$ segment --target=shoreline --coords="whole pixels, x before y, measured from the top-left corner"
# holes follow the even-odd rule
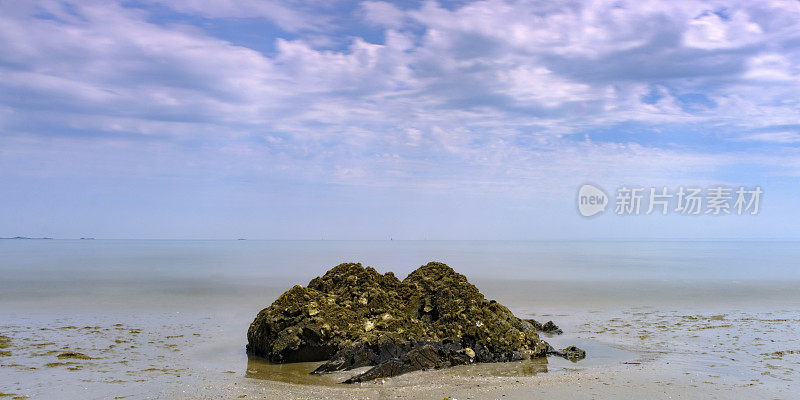
[[[787,398],[799,387],[794,379],[800,360],[793,338],[800,325],[796,310],[777,311],[688,314],[682,311],[651,308],[632,308],[613,312],[572,314],[556,320],[566,332],[563,338],[542,336],[550,342],[582,340],[581,345],[590,344],[587,359],[574,363],[558,358],[548,358],[545,372],[531,361],[461,366],[441,370],[419,371],[366,384],[300,384],[262,379],[244,353],[244,337],[234,338],[247,321],[223,319],[220,314],[174,313],[149,313],[131,317],[88,315],[80,317],[24,318],[0,325],[0,334],[10,337],[10,345],[3,349],[11,354],[0,357],[0,368],[6,377],[0,380],[0,393],[33,398],[56,398],[64,394],[128,398],[361,398],[366,399],[481,398],[528,399],[532,393],[554,399],[640,397],[761,399],[766,398]],[[58,359],[58,355],[69,351],[84,354],[91,359]],[[598,361],[602,349],[620,352]]]
[[[411,243],[394,243],[377,248],[349,242],[323,246],[316,242],[285,245],[250,242],[215,243],[212,248],[194,243],[65,242],[23,241],[7,243],[12,261],[0,268],[7,278],[0,283],[0,334],[10,337],[10,345],[0,350],[0,393],[39,399],[84,398],[295,398],[529,398],[532,391],[557,399],[638,397],[643,398],[686,398],[787,399],[800,390],[796,376],[800,370],[800,305],[795,247],[776,244],[754,246],[649,244],[608,247],[576,243],[555,246],[492,244],[447,243],[432,247]],[[292,286],[319,275],[328,260],[350,259],[354,254],[382,270],[409,270],[396,265],[418,265],[416,259],[447,258],[464,271],[485,296],[506,306],[518,317],[554,322],[565,331],[563,340],[541,336],[556,347],[573,344],[587,349],[587,358],[573,365],[551,357],[543,374],[540,365],[527,365],[515,374],[511,365],[481,366],[454,376],[461,369],[415,372],[359,387],[296,385],[260,379],[245,355],[246,333],[256,314]],[[638,355],[630,360],[611,355],[598,361],[607,348]],[[734,269],[722,279],[708,279],[710,272]],[[57,357],[68,352],[85,354],[89,359]],[[496,279],[487,279],[488,266],[497,266]],[[751,267],[769,261],[767,274]]]

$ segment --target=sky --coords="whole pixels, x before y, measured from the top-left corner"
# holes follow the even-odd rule
[[[800,229],[800,1],[786,1],[369,1],[171,0],[103,1],[0,0],[0,236],[199,239],[520,239],[799,239]],[[758,215],[616,215],[613,196],[622,186],[653,187],[760,187],[764,191]],[[575,202],[579,186],[591,182],[612,197],[610,209],[589,219],[580,215]]]

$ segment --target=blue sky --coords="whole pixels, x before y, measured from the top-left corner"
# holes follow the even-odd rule
[[[800,5],[799,1],[489,1],[461,2],[141,0],[137,1],[0,1],[0,236],[151,238],[376,239],[761,238],[800,238],[800,215],[796,198],[800,193]],[[761,186],[765,193],[759,216],[618,216],[607,213],[592,219],[578,217],[575,204],[576,188],[589,181],[613,192],[618,186]]]

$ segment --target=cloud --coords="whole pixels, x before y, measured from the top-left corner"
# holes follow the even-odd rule
[[[128,165],[141,165],[128,155],[158,151],[164,158],[136,168],[153,174],[178,169],[189,174],[257,175],[335,183],[469,188],[472,182],[507,188],[527,182],[566,184],[565,177],[600,175],[607,179],[643,180],[685,176],[709,179],[728,167],[752,162],[774,171],[782,171],[759,154],[719,149],[759,141],[789,146],[796,142],[793,133],[757,133],[795,122],[800,83],[799,14],[796,2],[741,2],[724,5],[703,1],[582,1],[546,3],[488,0],[448,7],[429,1],[415,8],[371,1],[343,13],[324,3],[184,0],[159,3],[185,19],[167,24],[154,21],[148,6],[130,8],[123,3],[51,1],[3,3],[0,15],[0,126],[8,171],[23,172],[9,160],[47,157],[48,173],[123,173]],[[274,43],[274,52],[266,53],[223,39],[201,21],[239,18],[265,21],[284,30],[261,39]],[[691,128],[706,132],[710,146],[676,137],[648,144],[644,135],[590,135],[622,126],[665,131]],[[114,168],[83,169],[73,160],[91,157],[107,145],[117,157],[102,158]]]
[[[739,140],[752,141],[756,141],[773,143],[784,144],[800,143],[800,133],[794,132],[783,131],[781,132],[768,132],[756,133],[744,136]]]
[[[269,20],[281,28],[289,32],[308,31],[320,31],[331,28],[330,18],[324,15],[316,14],[308,6],[309,2],[289,0],[239,0],[235,1],[221,0],[147,0],[155,4],[159,4],[170,8],[178,12],[212,18],[261,18]]]
[[[402,26],[406,17],[406,13],[396,6],[388,2],[380,1],[364,1],[361,5],[365,19],[368,23],[389,28],[398,28]]]

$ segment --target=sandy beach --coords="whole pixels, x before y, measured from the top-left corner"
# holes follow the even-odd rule
[[[245,353],[246,332],[255,315],[292,285],[276,278],[235,279],[251,271],[232,262],[227,277],[203,277],[207,271],[184,268],[174,261],[179,253],[194,266],[195,244],[98,243],[59,244],[84,259],[128,259],[129,266],[116,268],[113,275],[78,271],[28,278],[17,270],[0,286],[0,394],[9,399],[113,398],[214,399],[218,398],[317,399],[516,399],[539,398],[568,399],[655,398],[709,399],[791,399],[798,390],[798,370],[800,366],[800,301],[796,281],[696,281],[644,279],[625,280],[519,279],[513,281],[479,278],[474,282],[486,296],[507,305],[518,317],[555,321],[564,331],[563,335],[542,334],[542,338],[558,348],[573,344],[587,350],[587,358],[574,363],[558,357],[506,363],[464,365],[442,370],[414,372],[378,381],[349,385],[340,384],[354,372],[308,375],[319,363],[272,364]],[[234,250],[259,258],[264,250],[285,258],[304,259],[299,253],[322,245],[310,243],[282,253],[273,245],[232,243]],[[172,273],[183,278],[147,274],[142,260],[154,260],[154,255],[176,266]],[[394,251],[409,252],[417,244],[394,244],[380,252],[391,258]],[[57,253],[46,257],[71,266],[77,257]],[[439,251],[462,254],[461,244],[442,245]],[[484,248],[485,253],[509,251],[506,244]],[[649,252],[670,250],[672,245],[652,244]],[[119,252],[131,246],[140,254],[136,258]],[[508,266],[524,265],[525,256]],[[341,257],[324,252],[313,257]],[[303,276],[284,281],[307,282]],[[720,253],[732,246],[719,244]],[[561,262],[551,254],[550,264]],[[113,250],[98,250],[105,246],[115,246]],[[533,275],[543,275],[541,266]],[[476,271],[467,263],[465,271]],[[238,263],[251,265],[249,258]]]
[[[651,310],[626,312],[619,318],[589,320],[579,326],[564,326],[578,331],[569,338],[590,338],[581,342],[591,354],[587,360],[575,363],[553,358],[544,363],[532,361],[454,367],[447,370],[416,372],[380,381],[355,385],[338,384],[348,373],[312,377],[306,374],[318,364],[272,366],[259,360],[227,366],[224,359],[203,359],[221,343],[216,333],[226,335],[225,329],[209,320],[198,323],[178,323],[184,318],[165,316],[161,327],[146,330],[136,323],[89,326],[64,325],[55,327],[8,325],[0,327],[9,340],[2,357],[3,395],[12,398],[54,398],[64,395],[92,398],[208,398],[387,399],[391,398],[518,399],[545,397],[554,399],[642,397],[646,398],[735,399],[790,398],[797,388],[796,378],[800,355],[790,339],[782,343],[762,338],[797,334],[800,320],[768,314],[740,313],[736,315],[682,315]],[[677,331],[665,329],[667,325],[682,327]]]
[[[313,376],[307,374],[321,363],[272,364],[244,354],[242,331],[249,321],[244,317],[192,312],[119,316],[84,315],[72,318],[31,318],[5,319],[0,331],[5,336],[0,363],[3,373],[0,391],[9,398],[58,398],[62,396],[90,398],[208,398],[387,399],[391,398],[518,399],[545,397],[554,399],[642,397],[649,398],[790,399],[797,389],[797,370],[800,366],[800,350],[795,339],[800,332],[797,309],[778,312],[732,312],[721,314],[700,314],[642,308],[613,313],[598,311],[578,314],[536,315],[560,321],[565,335],[544,337],[553,344],[577,343],[589,353],[587,359],[573,363],[559,358],[455,367],[444,370],[415,372],[374,382],[350,385],[339,384],[352,372]]]

